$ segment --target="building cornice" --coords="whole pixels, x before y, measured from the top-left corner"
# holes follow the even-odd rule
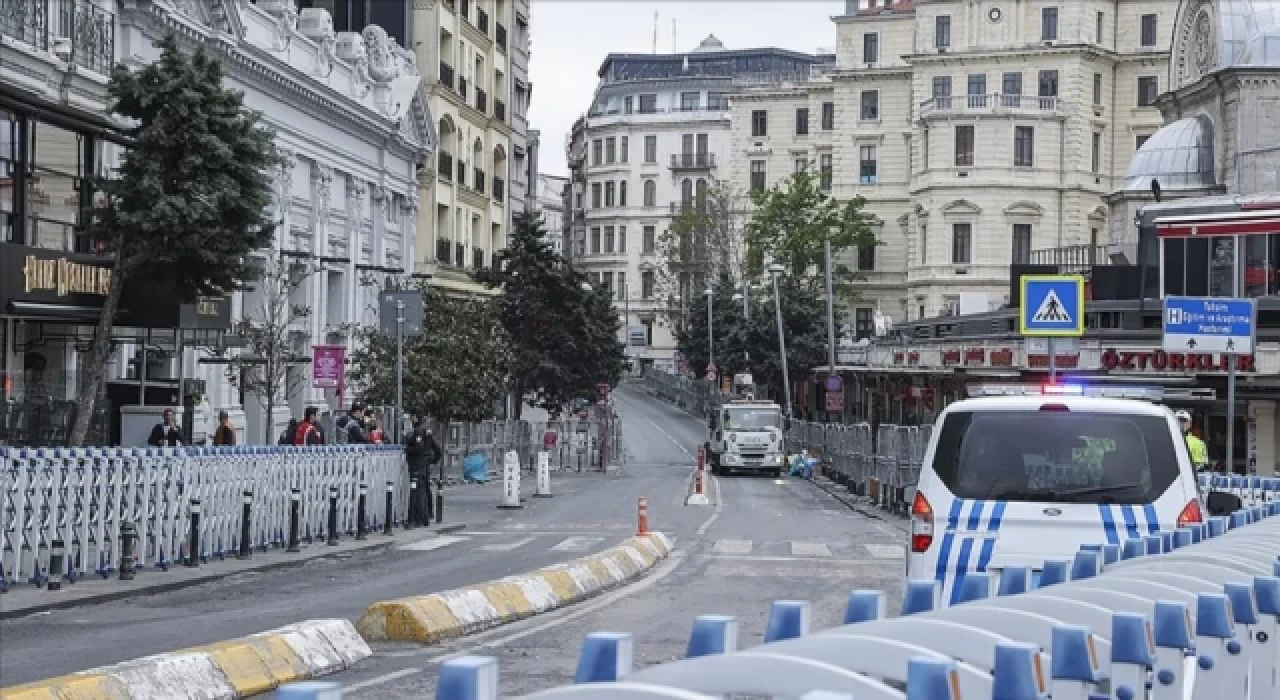
[[[1169,60],[1171,51],[1165,50],[1144,51],[1139,53],[1119,53],[1093,44],[1073,43],[1074,44],[1032,45],[976,50],[948,50],[944,52],[931,52],[902,55],[902,59],[914,64],[959,63],[966,61],[983,61],[1031,58],[1042,58],[1046,56],[1061,56],[1081,54],[1127,63],[1140,62],[1152,60]]]

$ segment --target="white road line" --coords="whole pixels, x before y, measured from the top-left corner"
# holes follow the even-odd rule
[[[535,537],[528,537],[509,543],[487,544],[480,547],[481,550],[490,551],[510,551],[523,546],[533,541]]]
[[[716,541],[713,547],[713,553],[721,554],[745,555],[751,553],[754,543],[750,540],[721,539]]]
[[[657,422],[650,420],[651,424],[662,434],[666,437],[680,449],[689,457],[694,457],[694,455],[678,440],[665,430],[659,426]]]
[[[424,672],[423,668],[412,667],[399,670],[380,676],[363,681],[351,684],[343,688],[343,692],[347,694],[353,694],[365,689],[391,682],[395,680]]]
[[[550,548],[552,551],[565,552],[572,552],[585,551],[604,538],[598,537],[592,537],[570,536]]]
[[[810,564],[846,564],[851,565],[860,564],[864,565],[871,560],[863,559],[838,559],[834,558],[822,559],[806,556],[769,556],[747,555],[712,555],[708,558],[715,560],[768,563],[787,562],[802,562]]]
[[[703,536],[711,526],[720,516],[724,506],[724,503],[719,479],[713,476],[708,472],[704,476],[715,489],[715,501],[714,512],[700,526],[696,532],[697,536]]]
[[[429,538],[397,547],[398,551],[429,551],[445,547],[460,542],[464,541],[469,538],[464,537],[450,536],[446,536],[448,535]]]
[[[793,556],[807,558],[832,558],[832,552],[826,544],[821,542],[811,542],[791,541],[791,552]]]
[[[881,559],[901,559],[905,557],[905,548],[900,545],[870,544],[864,544],[863,547],[867,549],[873,557]]]

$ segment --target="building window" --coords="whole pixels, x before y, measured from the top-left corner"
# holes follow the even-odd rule
[[[708,92],[707,99],[707,110],[727,110],[729,107],[727,95],[725,93],[713,92]]]
[[[592,143],[592,165],[600,165],[603,159],[602,155],[603,151],[603,141],[600,139],[595,139]]]
[[[624,114],[632,114],[634,110],[634,100],[632,96],[625,96],[624,99]]]
[[[1138,106],[1145,107],[1154,105],[1159,92],[1158,85],[1158,78],[1153,76],[1138,77]]]
[[[680,96],[681,102],[681,111],[698,111],[700,108],[700,92],[682,92]]]
[[[971,74],[967,76],[967,94],[970,96],[982,96],[986,94],[986,74]]]
[[[1039,97],[1058,97],[1058,70],[1041,70],[1039,73]]]
[[[834,129],[834,102],[822,102],[821,123],[822,130],[830,131]]]
[[[641,274],[642,287],[641,294],[642,299],[648,300],[654,296],[655,282],[655,273],[652,271],[643,271]]]
[[[859,150],[859,181],[862,183],[873,183],[877,182],[877,168],[876,147],[871,145],[862,145]]]
[[[855,311],[855,339],[860,340],[866,338],[872,338],[875,334],[874,310],[870,308],[857,308]]]
[[[957,125],[955,128],[955,165],[962,167],[972,166],[974,162],[974,125]]]
[[[1157,44],[1157,14],[1146,14],[1141,16],[1141,47],[1155,47]]]
[[[934,44],[936,48],[949,48],[951,44],[951,19],[949,15],[939,15],[935,17],[935,27]]]
[[[656,206],[656,182],[653,180],[643,180],[643,206],[648,207],[652,207]]]
[[[876,64],[879,60],[879,51],[878,34],[874,33],[864,33],[863,38],[863,59],[866,64]]]
[[[627,253],[627,232],[625,226],[619,226],[617,234],[617,252],[622,253]]]
[[[1093,73],[1092,92],[1092,99],[1095,106],[1103,104],[1102,103],[1103,77],[1101,73]]]
[[[1100,11],[1096,13],[1095,24],[1095,43],[1099,45],[1103,44],[1105,13]]]
[[[750,190],[753,192],[760,192],[766,190],[766,173],[765,166],[766,164],[764,160],[752,160],[750,166]]]
[[[969,264],[971,260],[972,229],[970,223],[957,223],[952,225],[952,264]]]
[[[875,268],[875,257],[876,247],[873,245],[859,247],[856,262],[858,271],[873,271]]]
[[[806,108],[797,108],[795,115],[795,135],[807,135],[809,130],[808,124],[809,120],[809,110]]]
[[[833,160],[831,154],[821,154],[819,161],[820,171],[819,175],[820,185],[820,189],[825,192],[829,192],[832,188],[833,168]]]
[[[923,265],[927,264],[928,260],[928,232],[927,225],[921,223],[920,228],[920,264]]]
[[[639,114],[651,114],[657,112],[657,94],[643,94],[639,96]]]
[[[701,178],[697,180],[696,187],[696,204],[698,211],[705,213],[707,209],[707,181]]]
[[[615,241],[614,228],[613,226],[604,226],[604,245],[603,252],[607,254],[614,252]]]
[[[592,209],[600,209],[602,205],[602,187],[600,183],[594,183],[591,185],[592,201]]]
[[[611,181],[604,184],[604,207],[611,207],[615,206],[615,183]]]
[[[591,253],[596,254],[600,253],[601,249],[601,231],[599,227],[592,227],[590,231],[591,240],[590,247]]]
[[[627,207],[627,181],[619,181],[618,186],[618,207]]]
[[[806,171],[808,166],[808,160],[805,158],[797,158],[794,162],[794,168],[793,172],[798,173]]]
[[[1013,225],[1012,236],[1012,264],[1019,265],[1029,264],[1031,257],[1032,233],[1032,228],[1031,224],[1018,223]]]
[[[1150,134],[1140,134],[1135,137],[1135,151],[1140,150],[1150,137]]]
[[[1058,37],[1058,8],[1054,7],[1047,7],[1041,9],[1041,39],[1044,41],[1056,40]]]
[[[616,162],[616,139],[613,137],[609,137],[605,139],[605,160],[606,164],[612,164]]]
[[[1091,155],[1091,172],[1095,174],[1099,174],[1101,157],[1102,135],[1100,132],[1092,132]]]
[[[656,135],[646,135],[644,138],[644,163],[657,163],[657,139]]]
[[[619,145],[619,162],[624,163],[628,163],[629,159],[629,137],[621,135]]]
[[[952,81],[950,76],[934,76],[932,79],[932,96],[935,107],[941,109],[949,109],[951,105]]]
[[[616,273],[617,282],[615,287],[618,300],[623,300],[629,297],[630,295],[626,280],[626,275],[625,271],[620,271]]]
[[[681,201],[682,207],[689,207],[693,201],[693,180],[687,178],[682,181],[681,192]]]
[[[1034,128],[1027,126],[1015,126],[1014,153],[1014,166],[1031,167],[1034,163]]]
[[[642,228],[642,251],[646,254],[653,254],[656,250],[656,230],[655,226],[649,225]]]
[[[861,91],[860,98],[860,120],[879,120],[878,102],[879,92],[876,90]]]
[[[1002,105],[1008,107],[1021,107],[1020,97],[1022,94],[1022,72],[1007,72],[1002,75],[1001,81]]]
[[[755,110],[751,112],[752,126],[752,136],[759,137],[767,135],[767,112],[764,110]]]

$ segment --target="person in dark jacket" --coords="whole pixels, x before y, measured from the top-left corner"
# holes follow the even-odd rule
[[[422,417],[416,414],[412,416],[413,429],[406,439],[405,453],[410,479],[417,479],[418,487],[413,493],[415,503],[410,503],[410,520],[416,524],[428,524],[433,520],[434,503],[430,486],[430,467],[441,459],[442,453]],[[425,514],[425,522],[421,519]]]
[[[162,422],[154,426],[146,444],[157,447],[167,447],[180,446],[182,442],[182,433],[180,428],[176,423],[174,411],[170,409],[164,409]]]
[[[234,446],[236,443],[236,434],[234,428],[230,422],[229,415],[226,411],[220,411],[218,419],[218,426],[214,433],[212,441],[214,446]]]
[[[350,444],[365,444],[370,442],[363,427],[364,419],[364,405],[358,402],[354,402],[348,414],[339,418],[336,423],[336,428],[338,432],[338,438]]]

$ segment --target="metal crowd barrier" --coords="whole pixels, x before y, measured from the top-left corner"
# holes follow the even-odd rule
[[[250,548],[262,551],[287,545],[293,498],[299,501],[299,536],[304,543],[327,538],[328,514],[335,493],[338,531],[354,534],[360,485],[366,486],[366,525],[371,529],[405,521],[410,487],[402,449],[396,446],[337,445],[313,447],[242,446],[238,447],[122,448],[0,448],[0,593],[15,583],[45,584],[55,541],[63,543],[65,565],[57,568],[71,581],[93,574],[108,576],[120,566],[124,526],[136,528],[135,569],[164,569],[186,559],[193,512],[198,513],[199,559],[222,558],[239,550],[244,504],[250,500]],[[392,494],[392,512],[387,512],[385,496],[389,488]]]
[[[824,459],[827,475],[835,481],[847,486],[851,492],[888,511],[905,513],[910,507],[924,457],[933,429],[932,425],[911,426],[881,425],[874,429],[867,423],[843,424],[793,421],[787,437],[789,450],[804,449]]]
[[[548,421],[488,421],[477,423],[432,423],[432,431],[443,453],[438,476],[446,484],[465,483],[464,461],[473,454],[486,457],[488,479],[499,478],[505,454],[513,450],[519,455],[522,468],[527,471],[535,470],[537,452],[548,451],[552,469],[584,471],[603,469],[602,461],[607,457],[612,464],[620,464],[624,456],[622,444],[622,421],[615,415],[607,422],[600,419],[571,419]],[[554,444],[549,443],[548,433],[554,435]]]
[[[723,403],[724,397],[714,382],[692,379],[674,374],[654,371],[645,376],[649,392],[655,396],[687,410],[696,415],[707,415],[714,407]]]
[[[1248,476],[1231,476],[1219,474],[1199,474],[1199,482],[1203,491],[1211,490],[1225,492],[1239,497],[1245,507],[1268,504],[1275,501],[1280,501],[1280,478]]]
[[[946,606],[936,580],[908,581],[898,618],[887,618],[885,593],[861,589],[850,594],[842,626],[818,632],[810,631],[812,608],[808,601],[775,601],[767,620],[764,646],[738,651],[739,623],[733,616],[707,615],[695,619],[684,660],[634,670],[634,639],[628,633],[600,632],[586,637],[573,684],[525,696],[536,700],[704,700],[741,695],[824,700],[1168,700],[1265,700],[1279,696],[1280,560],[1280,503],[1273,502],[1179,529],[1108,544],[1082,547],[1072,560],[1045,560],[1036,579],[1028,566],[966,574],[959,602]],[[497,700],[497,659],[472,655],[443,663],[437,686],[437,700]]]

